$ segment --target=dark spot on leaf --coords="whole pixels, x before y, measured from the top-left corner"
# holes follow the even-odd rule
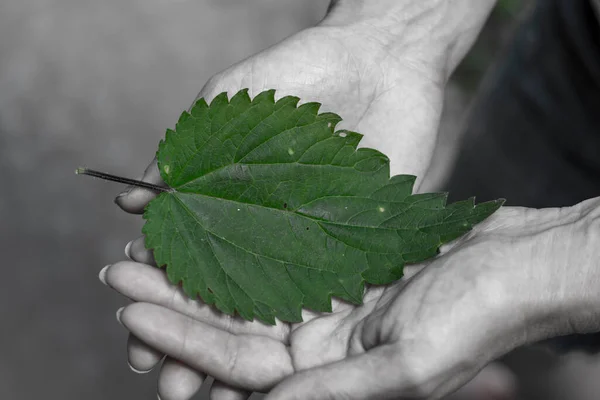
[[[209,293],[214,294],[212,290],[209,288],[207,288],[207,289]]]
[[[287,203],[284,203],[283,206],[283,208],[287,208]]]
[[[306,230],[309,230],[309,227],[306,227]]]

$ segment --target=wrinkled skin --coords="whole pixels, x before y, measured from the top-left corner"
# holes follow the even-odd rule
[[[276,398],[306,398],[307,393],[320,393],[321,398],[438,398],[455,390],[472,378],[488,363],[526,336],[522,330],[524,316],[512,311],[511,280],[518,282],[528,279],[516,258],[507,258],[508,254],[518,254],[540,238],[537,230],[521,238],[517,245],[510,235],[525,224],[537,210],[503,208],[462,239],[443,248],[443,254],[427,263],[406,267],[404,278],[389,286],[367,288],[363,306],[354,306],[334,299],[334,312],[321,314],[304,311],[304,323],[271,326],[225,315],[200,302],[189,299],[180,288],[169,283],[163,271],[145,264],[152,263],[151,253],[143,247],[143,237],[134,241],[128,249],[131,259],[145,263],[126,261],[112,265],[104,274],[108,285],[137,302],[125,308],[120,316],[121,323],[145,344],[182,362],[168,361],[168,370],[180,367],[179,378],[171,371],[171,386],[184,387],[190,380],[189,375],[197,374],[195,391],[204,377],[199,370],[220,380],[219,389],[237,393],[241,399],[252,391],[267,391],[291,375],[295,375],[270,394]],[[170,395],[166,387],[163,399],[188,398]],[[536,216],[538,220],[552,217],[548,214]],[[322,367],[317,373],[310,369]],[[298,388],[306,390],[303,397]]]

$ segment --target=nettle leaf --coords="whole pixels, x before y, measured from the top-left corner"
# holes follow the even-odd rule
[[[169,280],[176,284],[181,282],[184,292],[194,299],[198,294],[203,301],[228,314],[237,313],[245,319],[257,318],[269,324],[275,324],[275,318],[290,322],[301,322],[301,307],[323,312],[331,312],[331,295],[361,305],[365,282],[378,285],[388,284],[402,277],[404,264],[420,262],[436,255],[441,244],[458,238],[501,206],[503,199],[475,205],[473,198],[446,206],[446,193],[412,194],[415,177],[406,175],[389,176],[389,159],[374,149],[356,148],[363,136],[355,132],[334,130],[342,118],[332,113],[318,113],[320,104],[308,103],[298,106],[299,98],[290,96],[274,101],[274,90],[264,91],[251,100],[246,89],[229,99],[225,93],[219,94],[209,105],[201,98],[189,112],[182,113],[175,130],[168,131],[157,152],[158,166],[163,179],[173,191],[161,193],[147,205],[144,216],[147,222],[143,228],[147,248],[152,249],[158,266],[165,266]]]

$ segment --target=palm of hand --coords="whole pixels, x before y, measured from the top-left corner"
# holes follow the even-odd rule
[[[308,311],[303,311],[303,322],[295,324],[289,324],[289,351],[293,368],[295,372],[342,360],[349,355],[354,355],[365,351],[359,331],[355,330],[358,324],[376,308],[381,297],[386,289],[382,287],[370,287],[366,289],[363,305],[357,306],[333,299],[333,312],[314,314]]]
[[[420,69],[417,59],[405,54],[399,55],[392,53],[388,46],[356,30],[349,29],[339,30],[333,27],[315,27],[301,32],[272,47],[237,64],[211,78],[197,97],[210,99],[224,91],[232,95],[241,88],[249,88],[252,96],[266,89],[276,89],[278,97],[290,94],[300,97],[302,102],[315,101],[323,104],[323,110],[338,113],[343,119],[338,128],[357,131],[365,135],[360,146],[375,148],[385,153],[392,160],[391,169],[393,174],[413,174],[421,177],[427,169],[435,142],[443,97],[443,81],[440,75]]]

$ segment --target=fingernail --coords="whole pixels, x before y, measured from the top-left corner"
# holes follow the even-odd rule
[[[133,185],[117,195],[114,199],[114,203],[118,205],[119,206],[121,206],[119,202],[121,198],[125,197],[127,195],[132,191],[133,187]]]
[[[128,365],[130,369],[134,372],[138,374],[146,374],[152,371],[152,369],[146,371],[142,371],[135,368],[128,362]]]
[[[130,250],[133,240],[129,242],[128,242],[126,246],[124,251],[126,256],[130,259],[131,259]]]
[[[121,315],[125,307],[122,307],[118,309],[116,313],[116,318],[119,323],[124,326],[121,320]]]
[[[116,196],[116,200],[117,199],[121,197],[125,196],[131,192],[134,187],[135,186],[128,186],[127,188]]]
[[[107,265],[99,271],[99,279],[103,284],[108,286],[106,280],[106,275],[108,268],[112,265]]]

